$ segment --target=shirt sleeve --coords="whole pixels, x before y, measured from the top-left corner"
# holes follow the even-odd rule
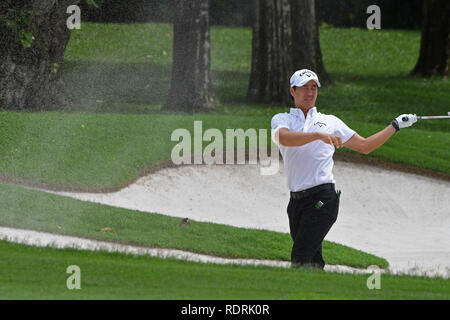
[[[333,134],[340,137],[341,138],[343,143],[347,142],[347,141],[357,132],[347,126],[342,120],[334,116],[333,115],[336,125],[334,126],[334,130]]]
[[[278,135],[278,130],[282,128],[288,128],[289,130],[289,123],[288,118],[285,114],[281,113],[274,115],[271,121],[271,133],[272,139],[279,147],[280,145]]]

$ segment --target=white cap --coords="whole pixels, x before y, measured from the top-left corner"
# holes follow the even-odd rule
[[[291,77],[290,80],[290,85],[291,87],[296,86],[300,87],[305,85],[308,81],[313,80],[315,81],[319,88],[321,86],[317,75],[313,71],[306,69],[296,71]]]

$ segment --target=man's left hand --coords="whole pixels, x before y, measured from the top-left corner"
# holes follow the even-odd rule
[[[400,129],[412,126],[416,121],[417,123],[417,118],[416,114],[401,114],[403,115],[399,115],[395,120],[396,120],[398,124]]]

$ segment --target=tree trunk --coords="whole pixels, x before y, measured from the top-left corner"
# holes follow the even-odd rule
[[[292,17],[293,53],[295,69],[309,69],[315,71],[318,75],[322,86],[325,85],[333,84],[324,66],[320,46],[318,22],[316,18],[315,0],[290,0]]]
[[[252,0],[251,7],[252,31],[252,48],[251,69],[250,80],[247,95],[247,100],[258,102],[264,95],[267,79],[266,62],[267,43],[264,19],[263,3],[259,0]]]
[[[424,0],[422,28],[421,45],[419,58],[415,67],[411,72],[411,76],[425,77],[429,77],[433,75],[438,75],[447,76],[449,72],[450,46],[450,2],[447,0]]]
[[[66,10],[69,5],[77,4],[80,0],[29,0],[23,1],[5,0],[0,5],[0,15],[5,16],[9,9],[16,9],[23,15],[27,15],[24,10],[30,10],[29,23],[19,23],[18,29],[10,29],[4,22],[0,22],[0,108],[20,110],[36,110],[53,109],[59,107],[63,100],[61,95],[62,85],[60,81],[59,68],[62,63],[65,49],[70,37],[70,31],[66,25],[67,15]],[[20,30],[26,31],[33,35],[34,39],[29,47],[24,46],[20,41]]]
[[[294,67],[292,62],[291,21],[289,0],[254,0],[252,8],[253,31],[252,40],[252,52],[251,73],[249,87],[247,93],[247,99],[252,102],[271,101],[278,101],[283,102],[289,100],[289,79],[293,72]]]
[[[171,87],[168,98],[163,108],[165,110],[185,112],[193,112],[214,110],[215,106],[210,69],[210,45],[209,22],[209,0],[175,0],[174,25],[173,56]]]
[[[315,15],[315,0],[254,0],[252,8],[253,29],[251,75],[247,95],[247,99],[252,102],[270,101],[286,103],[290,102],[289,82],[291,76],[296,70],[307,68],[318,73],[321,81],[324,85],[332,83],[323,64],[319,41],[319,33]]]

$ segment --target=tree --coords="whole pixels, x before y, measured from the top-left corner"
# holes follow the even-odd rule
[[[289,85],[290,76],[297,70],[307,68],[316,71],[321,79],[321,83],[325,85],[332,83],[323,64],[319,41],[318,27],[315,14],[315,0],[253,0],[252,14],[253,24],[252,51],[251,76],[247,96],[248,100],[257,102],[264,101],[270,101],[286,103],[290,102]]]
[[[70,37],[70,32],[66,24],[67,17],[66,10],[69,5],[77,4],[80,0],[26,0],[22,1],[4,0],[0,5],[0,108],[21,110],[26,109],[34,110],[49,109],[56,107],[62,102],[61,92],[62,88],[59,75],[59,68],[62,64],[64,52]]]
[[[424,0],[423,10],[421,44],[420,52],[418,61],[411,73],[412,76],[427,77],[434,75],[448,76],[449,72],[450,46],[450,2],[447,0]]]
[[[283,101],[288,100],[287,91],[290,73],[293,69],[292,52],[292,33],[289,0],[253,0],[252,15],[253,24],[252,29],[253,33],[252,38],[252,56],[250,81],[247,96],[248,100],[256,102],[263,101]]]
[[[318,75],[322,85],[327,85],[332,83],[323,63],[321,50],[319,40],[319,34],[318,21],[316,17],[315,0],[290,0],[291,7],[293,46],[294,68],[299,69],[306,68],[315,71]]]
[[[209,0],[175,0],[174,19],[173,57],[171,86],[168,98],[162,110],[188,112],[193,112],[214,110],[215,106],[210,69],[210,45],[209,22]]]

